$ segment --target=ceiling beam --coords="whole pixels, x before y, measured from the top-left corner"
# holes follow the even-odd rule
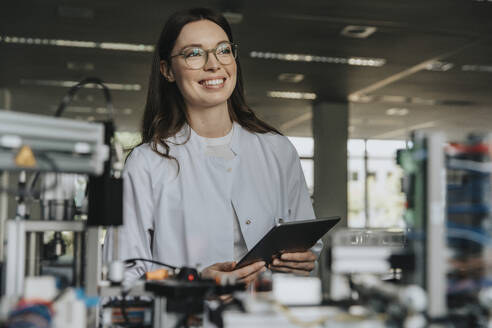
[[[348,97],[349,100],[356,99],[361,96],[366,95],[371,92],[373,92],[386,86],[416,73],[426,68],[430,64],[436,61],[440,61],[450,57],[470,47],[478,44],[481,40],[475,40],[455,49],[447,52],[437,56],[431,58],[411,67],[366,87],[352,93]]]
[[[482,40],[475,40],[458,48],[433,57],[386,78],[354,92],[348,95],[347,100],[352,102],[362,96],[363,96],[403,79],[424,69],[430,64],[436,61],[440,61],[450,57],[470,47],[477,45]],[[312,118],[312,108],[311,111],[294,118],[282,124],[280,128],[281,130],[285,131],[298,125]]]

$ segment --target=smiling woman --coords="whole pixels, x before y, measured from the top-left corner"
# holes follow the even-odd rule
[[[236,85],[237,66],[232,49],[233,45],[229,42],[227,34],[218,24],[208,20],[202,20],[186,24],[181,31],[169,58],[169,62],[165,60],[160,61],[161,73],[171,82],[175,81],[184,99],[189,117],[201,126],[191,125],[200,129],[204,128],[203,119],[209,116],[209,111],[214,111],[220,115],[213,120],[224,127],[228,127],[215,119],[230,120],[226,112],[221,113],[216,109],[218,105],[227,111],[227,101],[230,97]],[[222,133],[228,131],[217,131],[211,126],[212,130],[204,131],[205,137],[219,137],[213,133]],[[210,51],[215,55],[209,56]]]
[[[143,258],[166,263],[175,266],[200,266],[203,277],[218,278],[225,274],[233,274],[241,281],[248,283],[254,280],[258,273],[265,270],[266,263],[258,262],[235,270],[235,263],[264,236],[280,217],[285,220],[314,219],[314,213],[297,153],[292,144],[274,128],[259,119],[245,102],[239,58],[230,27],[223,16],[209,9],[191,9],[174,14],[168,20],[156,45],[142,125],[142,141],[129,155],[124,172],[124,224],[118,231],[109,229],[105,244],[105,258],[109,261],[116,249],[119,259]],[[321,241],[310,250],[284,254],[269,265],[272,270],[305,274],[310,272],[321,249]],[[127,279],[136,279],[154,268],[148,263],[139,263],[127,273]]]

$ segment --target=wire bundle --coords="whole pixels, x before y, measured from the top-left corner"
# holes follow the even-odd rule
[[[46,328],[51,327],[51,323],[53,318],[53,310],[50,302],[38,301],[29,301],[29,302],[21,300],[17,305],[15,310],[10,313],[9,316],[6,327],[9,328]]]

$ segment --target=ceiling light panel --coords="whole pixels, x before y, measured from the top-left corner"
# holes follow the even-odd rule
[[[278,80],[285,82],[294,83],[299,83],[304,80],[304,74],[294,73],[283,73],[278,76]]]
[[[366,38],[368,37],[377,31],[377,28],[372,26],[362,26],[348,25],[342,30],[340,34],[347,37],[358,38]]]
[[[295,54],[277,53],[269,52],[254,51],[250,52],[250,58],[270,59],[286,61],[309,62],[321,63],[336,64],[350,65],[357,66],[380,67],[386,63],[386,59],[382,58],[356,57],[337,57],[321,56],[306,54]]]
[[[151,52],[154,50],[154,46],[150,45],[110,42],[79,41],[77,40],[50,39],[44,38],[20,37],[14,36],[0,36],[0,42],[3,43],[17,44],[34,45],[42,45],[62,47],[88,48],[121,51],[147,52]]]
[[[62,87],[69,88],[79,83],[79,82],[75,81],[59,80],[45,80],[25,79],[20,79],[20,85],[42,86],[55,87]],[[141,84],[133,84],[111,83],[104,83],[110,90],[125,91],[141,91]],[[86,88],[93,89],[95,88],[99,88],[100,86],[96,84],[87,84],[81,87]]]
[[[386,110],[386,114],[392,116],[404,116],[408,114],[408,109],[404,108],[388,108],[390,109]]]
[[[442,72],[447,71],[453,68],[454,66],[454,64],[449,62],[435,61],[426,66],[425,69],[431,71],[438,71]]]
[[[463,71],[467,71],[482,72],[492,73],[492,65],[463,65],[462,68]]]
[[[272,98],[295,99],[310,100],[315,100],[317,96],[315,93],[297,92],[277,91],[270,91],[266,93],[268,94],[267,95]]]
[[[223,12],[222,14],[229,24],[237,24],[241,23],[243,19],[243,15],[242,13],[234,12]]]

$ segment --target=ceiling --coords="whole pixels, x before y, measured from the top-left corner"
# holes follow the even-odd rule
[[[412,1],[350,0],[268,1],[225,0],[219,1],[118,1],[114,0],[78,1],[38,0],[34,1],[0,2],[0,88],[7,88],[11,95],[11,110],[52,115],[68,87],[39,85],[40,81],[77,81],[86,76],[97,76],[109,83],[140,85],[140,90],[112,91],[118,128],[125,131],[137,131],[145,100],[148,75],[150,71],[151,52],[124,51],[13,42],[11,38],[89,41],[153,45],[167,17],[176,10],[199,6],[205,6],[242,15],[242,21],[231,26],[238,42],[248,104],[263,118],[289,135],[311,136],[311,111],[316,102],[348,102],[350,113],[349,133],[352,138],[405,138],[412,129],[442,129],[457,139],[472,131],[492,131],[492,0],[416,0]],[[251,57],[253,51],[280,54],[301,54],[334,58],[363,57],[385,59],[384,65],[380,67],[350,65],[346,63],[289,61]],[[102,97],[96,89],[83,89],[65,115],[70,117],[97,119],[105,115]],[[267,91],[291,91],[316,93],[316,100],[297,100],[267,97]],[[341,31],[348,25],[376,27],[377,31],[365,39],[342,36]],[[299,83],[280,81],[278,76],[283,73],[304,74],[304,79]],[[429,65],[437,61],[448,70],[429,70]],[[406,115],[387,115],[392,107],[394,112]]]

